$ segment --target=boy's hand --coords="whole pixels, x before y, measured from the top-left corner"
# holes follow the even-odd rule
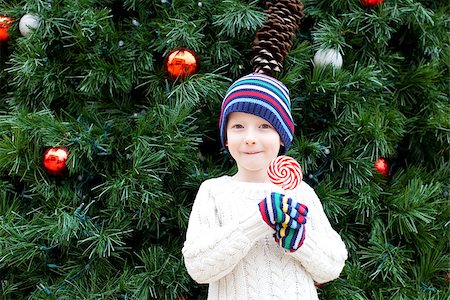
[[[265,198],[258,204],[261,215],[264,221],[271,227],[275,230],[275,224],[283,221],[283,216],[284,214],[282,208],[282,200],[284,196],[283,194],[272,192],[269,196]]]
[[[304,224],[306,221],[306,217],[308,210],[306,206],[302,204],[298,203],[294,201],[290,198],[280,193],[272,192],[269,197],[264,198],[259,204],[259,209],[263,219],[268,225],[274,229],[276,229],[276,223],[283,223],[289,227],[297,228],[299,224]]]
[[[287,227],[283,224],[276,224],[276,232],[274,233],[274,237],[277,244],[278,244],[285,249],[291,252],[295,251],[302,246],[305,238],[305,226],[302,224],[298,224],[295,228],[291,227]]]
[[[282,209],[284,213],[284,217],[281,223],[285,224],[288,228],[289,227],[296,229],[298,226],[306,223],[306,217],[308,213],[308,207],[295,201],[290,198],[284,197],[282,203]]]

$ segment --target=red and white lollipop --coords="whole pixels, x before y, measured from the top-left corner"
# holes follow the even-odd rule
[[[298,162],[294,158],[287,156],[279,156],[271,161],[267,170],[269,178],[271,182],[279,186],[285,190],[290,190],[294,189],[301,183],[303,176],[301,168]]]

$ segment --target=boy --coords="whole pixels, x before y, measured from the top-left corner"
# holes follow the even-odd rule
[[[196,282],[209,284],[208,299],[318,299],[315,283],[328,282],[338,277],[347,259],[347,250],[339,235],[333,230],[313,189],[303,182],[293,190],[285,191],[270,182],[267,173],[268,166],[272,159],[286,152],[293,140],[294,127],[290,109],[289,91],[279,80],[263,74],[250,74],[239,79],[230,87],[223,101],[219,122],[221,141],[236,161],[238,170],[235,175],[206,180],[200,187],[191,212],[185,243],[182,251],[188,273]],[[281,225],[286,219],[290,220],[285,233],[280,230]],[[283,211],[283,205],[289,206]]]

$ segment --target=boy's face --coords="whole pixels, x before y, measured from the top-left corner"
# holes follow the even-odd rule
[[[267,168],[270,162],[278,155],[282,142],[278,133],[269,122],[255,115],[241,112],[234,112],[229,115],[226,128],[227,136],[226,144],[230,153],[237,163],[238,169],[237,176],[249,181],[260,179],[266,176]]]

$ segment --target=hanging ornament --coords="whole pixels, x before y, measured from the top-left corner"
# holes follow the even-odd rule
[[[267,1],[264,12],[267,16],[267,22],[257,30],[253,44],[253,50],[254,56],[250,62],[253,68],[254,72],[270,75],[275,72],[279,72],[282,70],[284,61],[288,54],[293,44],[293,40],[300,25],[300,21],[304,16],[303,10],[304,6],[300,0],[291,0],[287,1]]]
[[[179,77],[183,77],[188,76],[194,74],[197,70],[199,66],[198,58],[193,51],[185,48],[179,48],[181,49],[176,49],[169,52],[164,62],[164,67],[169,76],[173,79]]]
[[[317,66],[324,67],[330,65],[337,69],[339,69],[342,67],[343,61],[342,55],[335,49],[330,49],[332,48],[328,49],[321,49],[316,52],[313,59],[315,65]]]
[[[132,25],[136,27],[139,27],[140,26],[140,22],[138,20],[134,19],[132,21]]]
[[[66,171],[67,167],[66,163],[68,158],[69,152],[67,148],[63,147],[50,147],[45,151],[43,160],[43,164],[45,169],[47,173],[52,175],[61,176]]]
[[[371,8],[372,8],[383,2],[383,0],[360,0],[361,4],[366,7]]]
[[[11,25],[13,22],[10,17],[6,16],[0,16],[0,42],[6,41],[7,40],[9,36],[7,31],[11,26]]]
[[[389,166],[387,162],[384,158],[379,158],[375,163],[375,169],[377,172],[383,174],[381,175],[387,176],[389,172]]]
[[[20,33],[24,36],[28,36],[37,28],[38,28],[40,22],[40,18],[36,15],[30,14],[27,13],[21,17],[19,24],[19,29]]]

